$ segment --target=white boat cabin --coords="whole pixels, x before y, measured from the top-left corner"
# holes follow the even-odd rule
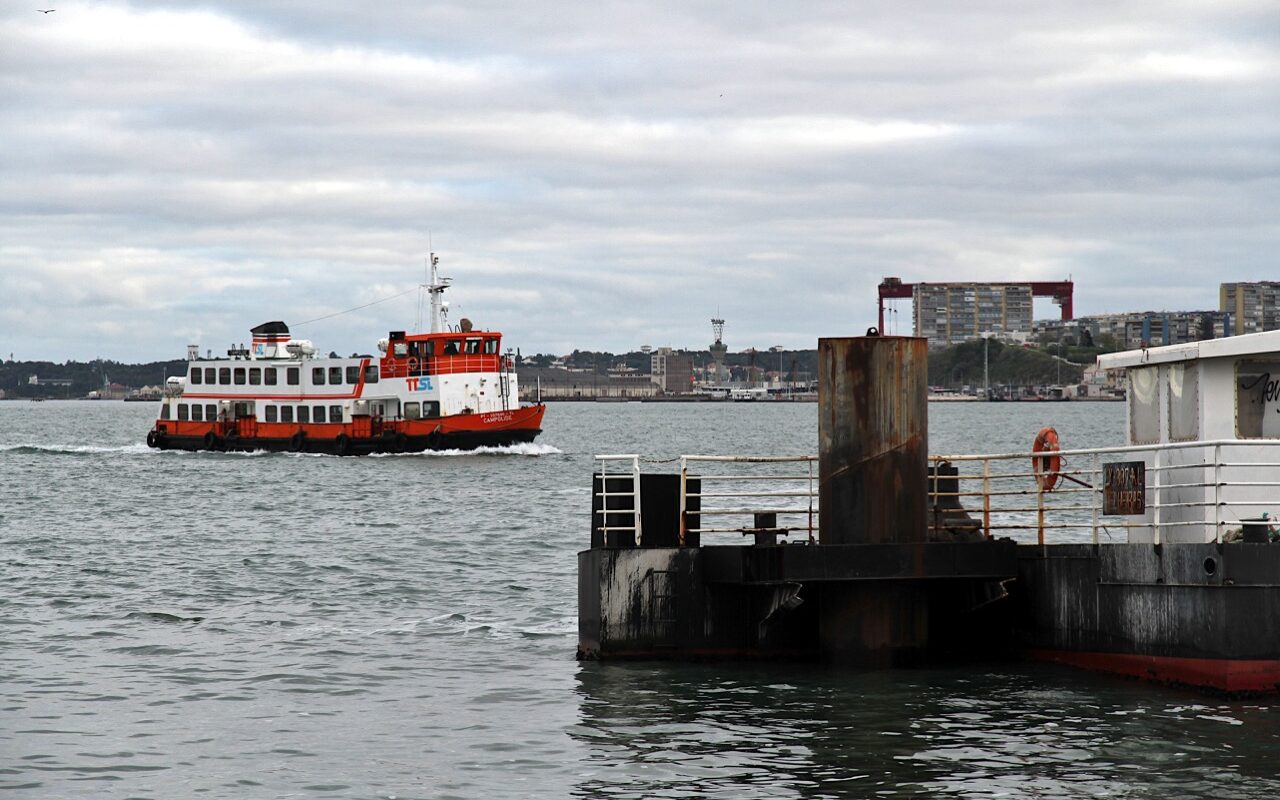
[[[1150,447],[1127,455],[1146,461],[1148,497],[1145,525],[1129,528],[1130,542],[1207,542],[1266,514],[1275,519],[1280,508],[1280,401],[1280,330],[1262,333],[1109,354],[1099,357],[1099,366],[1106,369],[1124,368],[1128,374],[1127,421],[1129,445]]]

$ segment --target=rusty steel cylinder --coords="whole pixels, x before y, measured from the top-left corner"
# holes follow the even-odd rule
[[[868,336],[864,337],[823,338],[819,340],[819,540],[821,544],[921,543],[927,539],[928,476],[927,431],[928,354],[926,338]]]

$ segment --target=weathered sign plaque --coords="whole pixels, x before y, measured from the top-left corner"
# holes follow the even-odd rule
[[[1116,462],[1104,464],[1104,488],[1103,513],[1107,515],[1142,515],[1146,512],[1145,489],[1145,464],[1142,460],[1129,462]]]

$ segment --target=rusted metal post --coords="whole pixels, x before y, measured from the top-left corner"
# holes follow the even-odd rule
[[[1042,546],[1045,544],[1045,519],[1044,488],[1037,481],[1037,524],[1038,544]]]
[[[983,458],[983,528],[984,538],[991,539],[990,516],[990,500],[991,496],[990,475],[990,459]]]
[[[681,548],[686,546],[687,532],[687,484],[688,474],[687,459],[682,456],[680,463],[680,476],[678,522],[678,544]]]
[[[824,544],[919,543],[927,539],[928,501],[927,406],[927,340],[923,338],[870,336],[819,339],[819,543]]]
[[[927,541],[929,494],[927,442],[927,346],[924,338],[872,337],[819,339],[819,546],[921,543]],[[929,591],[919,583],[897,582],[890,585],[838,584],[822,587],[819,603],[819,647],[826,659],[868,666],[889,666],[921,659],[929,644]]]

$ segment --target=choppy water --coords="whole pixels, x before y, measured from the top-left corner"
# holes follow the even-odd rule
[[[1280,713],[1267,702],[1230,702],[1056,668],[1017,665],[874,673],[791,665],[579,664],[572,659],[576,640],[575,555],[588,541],[592,454],[638,451],[657,458],[692,452],[804,453],[816,450],[815,405],[562,404],[551,406],[540,442],[508,452],[345,459],[324,456],[159,453],[141,444],[153,410],[149,404],[0,402],[0,791],[21,798],[327,797],[360,798],[622,797],[1165,797],[1272,798],[1280,795]],[[1041,424],[1056,424],[1067,447],[1120,443],[1124,409],[1116,404],[958,405],[931,406],[932,451],[1024,450]]]

